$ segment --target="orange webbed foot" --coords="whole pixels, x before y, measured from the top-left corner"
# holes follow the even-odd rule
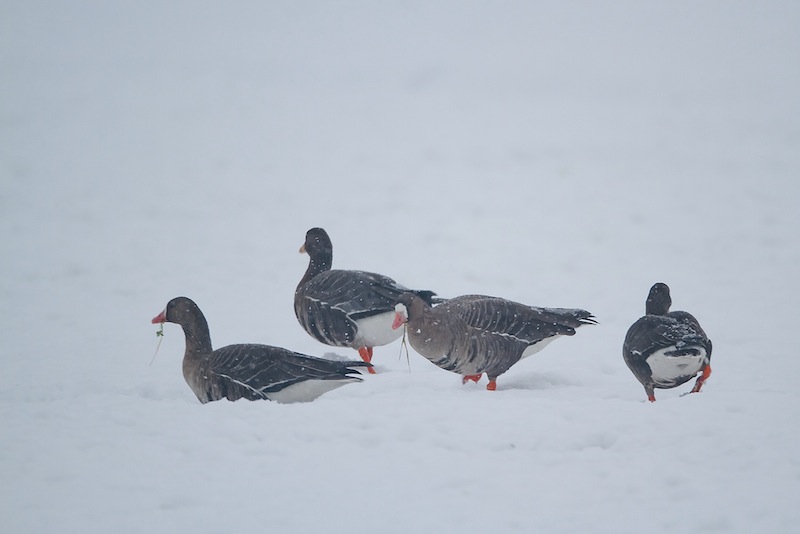
[[[364,362],[371,363],[372,358],[373,354],[373,347],[362,347],[358,349],[358,352]],[[374,367],[369,367],[368,370],[369,374],[376,374]]]
[[[466,375],[462,377],[462,384],[466,384],[468,381],[472,381],[476,383],[481,379],[482,375],[482,372],[481,374],[471,375]]]
[[[711,367],[707,364],[703,369],[701,376],[697,380],[694,386],[691,391],[691,393],[696,393],[700,391],[705,382],[711,374]]]

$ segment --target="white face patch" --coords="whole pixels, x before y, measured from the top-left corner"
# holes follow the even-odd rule
[[[395,305],[395,312],[400,313],[406,318],[408,317],[406,305],[399,303]]]

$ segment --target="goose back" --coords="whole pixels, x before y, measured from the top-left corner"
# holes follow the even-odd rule
[[[623,344],[623,359],[636,378],[643,386],[650,401],[655,401],[654,388],[675,388],[693,378],[699,373],[703,372],[692,392],[698,392],[710,373],[710,360],[712,352],[712,343],[694,316],[686,311],[668,311],[672,303],[669,287],[660,281],[651,287],[645,305],[645,315],[633,323],[627,332]]]
[[[661,315],[646,315],[637,320],[628,330],[623,345],[623,358],[635,377],[646,387],[670,388],[678,386],[694,378],[710,360],[713,345],[695,318],[687,312],[676,311]]]

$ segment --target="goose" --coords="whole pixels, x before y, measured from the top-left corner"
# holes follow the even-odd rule
[[[410,290],[385,275],[355,270],[332,270],[332,240],[323,228],[313,228],[307,231],[304,243],[298,251],[309,255],[309,265],[295,291],[294,302],[295,314],[300,324],[312,337],[324,344],[340,347],[349,347],[357,350],[363,361],[371,363],[373,355],[373,347],[386,345],[399,338],[402,333],[392,328],[395,302],[402,293],[410,291],[429,303],[433,302],[434,292],[426,290]],[[374,373],[374,369],[370,366],[367,371]]]
[[[669,311],[672,303],[669,287],[664,283],[658,282],[651,287],[646,302],[646,315],[634,322],[627,332],[623,346],[624,361],[637,379],[643,386],[650,402],[655,402],[654,388],[666,389],[676,387],[690,380],[701,373],[690,393],[698,393],[711,374],[710,360],[712,351],[712,344],[694,316],[684,311]]]
[[[311,401],[323,394],[351,382],[358,382],[362,379],[351,374],[361,374],[354,368],[369,367],[368,363],[357,361],[333,361],[297,353],[283,348],[259,344],[234,344],[213,351],[207,321],[196,303],[187,297],[177,297],[170,300],[162,312],[152,319],[152,324],[173,323],[181,326],[185,334],[186,344],[183,366],[184,378],[201,403],[220,400],[224,398],[233,401],[243,398],[249,400],[271,400],[283,403]]]
[[[579,309],[533,307],[501,298],[482,295],[467,295],[449,299],[434,307],[412,293],[405,293],[398,300],[393,327],[398,329],[405,323],[410,343],[414,350],[440,368],[462,375],[462,383],[472,380],[477,383],[485,372],[489,380],[486,390],[496,390],[498,377],[523,358],[540,351],[557,337],[574,335],[577,327],[587,324],[597,324],[591,312]]]

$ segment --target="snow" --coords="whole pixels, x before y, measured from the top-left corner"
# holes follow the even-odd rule
[[[0,5],[0,330],[4,381],[0,394],[0,513],[3,532],[421,532],[667,533],[677,531],[743,533],[797,531],[800,478],[796,336],[800,223],[800,7],[794,2],[230,2],[62,2],[35,0]],[[431,288],[443,297],[479,292],[540,306],[585,308],[600,322],[560,339],[500,377],[496,393],[435,367],[397,342],[374,350],[378,373],[305,404],[249,402],[199,404],[181,376],[183,335],[169,324],[157,356],[154,316],[173,296],[189,295],[207,315],[215,347],[242,342],[270,343],[319,356],[355,358],[356,352],[323,346],[302,331],[293,314],[292,295],[308,263],[297,251],[312,226],[324,226],[334,242],[334,267],[383,273],[410,287]],[[670,284],[675,309],[692,311],[714,343],[713,374],[701,393],[682,396],[692,385],[661,391],[652,405],[622,359],[621,343],[656,280]]]

